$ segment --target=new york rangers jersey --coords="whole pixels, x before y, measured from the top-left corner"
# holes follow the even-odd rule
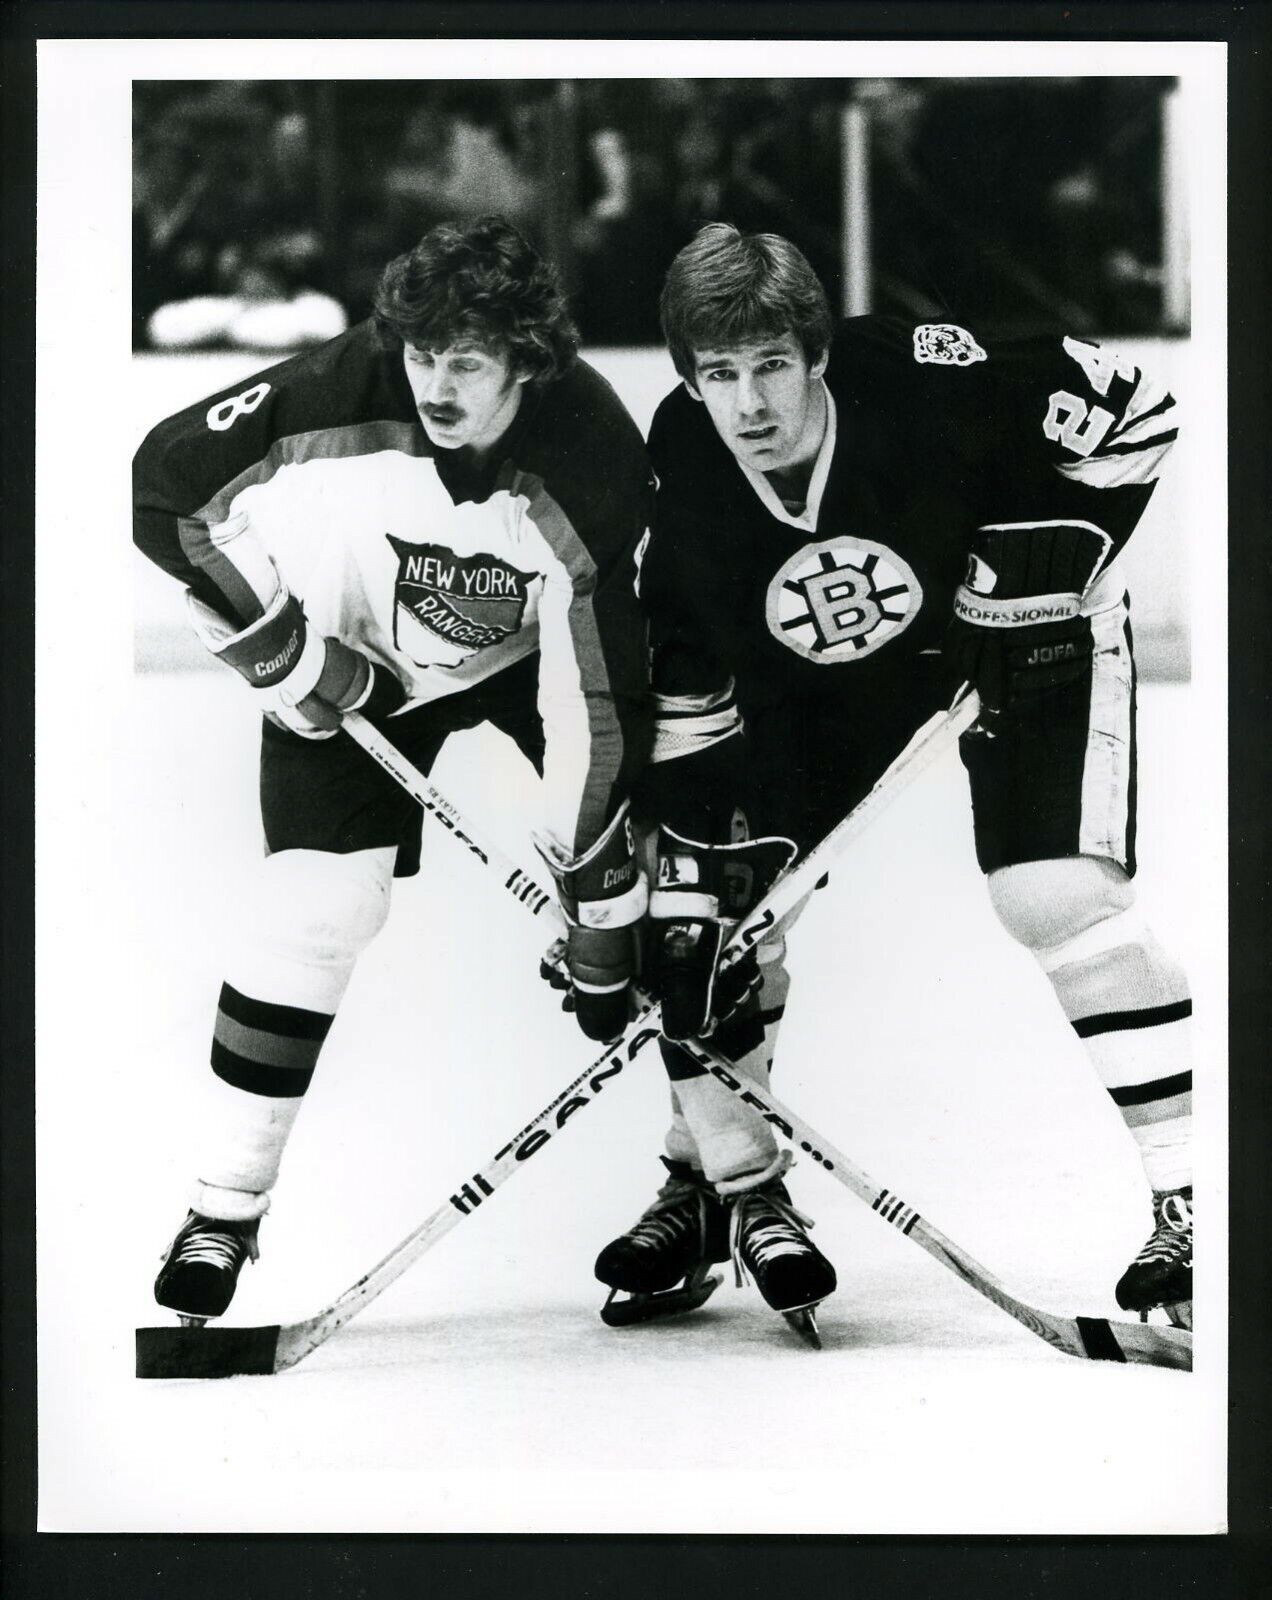
[[[477,467],[466,452],[436,449],[420,423],[398,346],[368,321],[312,352],[304,353],[177,414],[151,431],[134,458],[135,540],[144,553],[215,608],[234,618],[250,617],[235,569],[216,547],[217,528],[245,514],[314,628],[360,649],[392,670],[407,687],[408,709],[463,690],[538,651],[538,705],[545,728],[543,827],[568,856],[597,838],[641,758],[647,695],[645,625],[634,594],[634,555],[649,515],[649,471],[638,431],[608,384],[581,360],[553,385],[526,387],[512,425],[490,458]]]
[[[696,741],[676,743],[677,716],[700,734],[729,725],[725,689],[732,678],[741,710],[831,694],[843,703],[846,721],[906,716],[915,680],[938,684],[941,644],[976,529],[991,525],[1021,530],[1069,521],[1095,525],[1108,536],[1110,562],[1125,544],[1143,511],[1176,430],[1174,402],[1162,386],[1117,356],[1082,340],[1053,338],[1000,346],[952,324],[918,326],[870,315],[840,324],[825,374],[829,422],[803,508],[785,505],[764,475],[742,467],[717,435],[706,407],[680,387],[658,407],[648,445],[659,488],[651,534],[642,556],[640,587],[651,620],[655,687],[659,692],[658,758],[684,754]],[[1083,600],[1088,612],[1120,603],[1123,586],[1105,561],[1104,576]]]

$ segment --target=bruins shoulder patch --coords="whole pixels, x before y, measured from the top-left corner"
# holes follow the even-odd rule
[[[926,324],[917,326],[913,329],[914,359],[919,363],[958,365],[963,366],[987,359],[987,353],[967,330],[957,325],[949,324]]]

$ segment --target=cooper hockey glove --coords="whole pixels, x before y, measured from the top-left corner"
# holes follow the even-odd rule
[[[762,981],[754,948],[721,962],[721,954],[735,925],[767,891],[797,853],[790,839],[774,837],[727,845],[706,845],[686,839],[663,825],[657,836],[657,884],[650,896],[650,925],[645,974],[651,991],[661,1000],[663,1035],[672,1040],[706,1037],[746,1005]]]
[[[983,710],[981,725],[989,730],[998,719],[1037,705],[1038,695],[1078,680],[1091,660],[1093,645],[1089,620],[1081,614],[1081,600],[1112,548],[1110,538],[1092,525],[1072,524],[982,527],[972,543],[967,576],[955,594],[954,615],[943,646],[947,657],[978,692]]]
[[[373,718],[390,714],[405,703],[405,690],[394,674],[336,638],[326,638],[309,630],[300,602],[291,595],[274,568],[277,589],[260,619],[241,629],[189,591],[186,597],[196,633],[213,654],[233,667],[262,695],[266,714],[292,731],[310,739],[329,738],[338,730],[343,713],[358,709]]]
[[[629,1019],[630,985],[638,970],[638,926],[648,906],[648,884],[636,855],[628,805],[626,801],[598,840],[580,858],[567,863],[546,841],[535,841],[554,879],[568,927],[563,958],[570,988],[565,1009],[572,1009],[586,1037],[607,1042],[621,1034]],[[541,965],[541,974],[558,988],[561,956],[550,952]]]

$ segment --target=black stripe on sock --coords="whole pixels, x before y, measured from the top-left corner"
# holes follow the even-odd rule
[[[219,1009],[242,1025],[290,1038],[323,1043],[334,1019],[332,1015],[256,999],[244,995],[225,982],[219,997]]]
[[[254,1062],[229,1050],[214,1039],[211,1051],[211,1064],[215,1075],[231,1086],[250,1093],[273,1098],[299,1098],[307,1091],[315,1068],[285,1068]]]
[[[1138,1085],[1109,1089],[1109,1095],[1118,1106],[1133,1106],[1174,1097],[1192,1090],[1191,1070],[1187,1070],[1178,1074]]]
[[[732,1060],[737,1061],[762,1045],[764,1041],[764,1025],[759,1016],[743,1017],[731,1019],[719,1027],[710,1042],[717,1049]]]
[[[708,1076],[707,1072],[674,1043],[660,1037],[658,1044],[668,1078],[673,1083],[701,1076]]]
[[[1159,1026],[1182,1020],[1192,1015],[1192,1000],[1186,999],[1175,1003],[1136,1010],[1126,1010],[1102,1013],[1073,1021],[1072,1027],[1079,1038],[1086,1038],[1110,1032],[1140,1029]]]

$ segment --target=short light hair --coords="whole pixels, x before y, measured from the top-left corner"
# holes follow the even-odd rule
[[[574,362],[580,338],[571,318],[555,271],[503,217],[487,216],[467,224],[443,223],[430,230],[412,250],[388,263],[375,296],[375,316],[383,337],[422,348],[443,349],[467,337],[505,352],[511,364],[537,382],[558,378]]]
[[[692,385],[694,377],[694,351],[713,349],[789,333],[797,339],[810,365],[823,356],[829,345],[834,325],[824,289],[804,255],[788,240],[774,233],[745,234],[730,224],[716,223],[705,225],[672,261],[660,297],[662,332],[678,374]]]

